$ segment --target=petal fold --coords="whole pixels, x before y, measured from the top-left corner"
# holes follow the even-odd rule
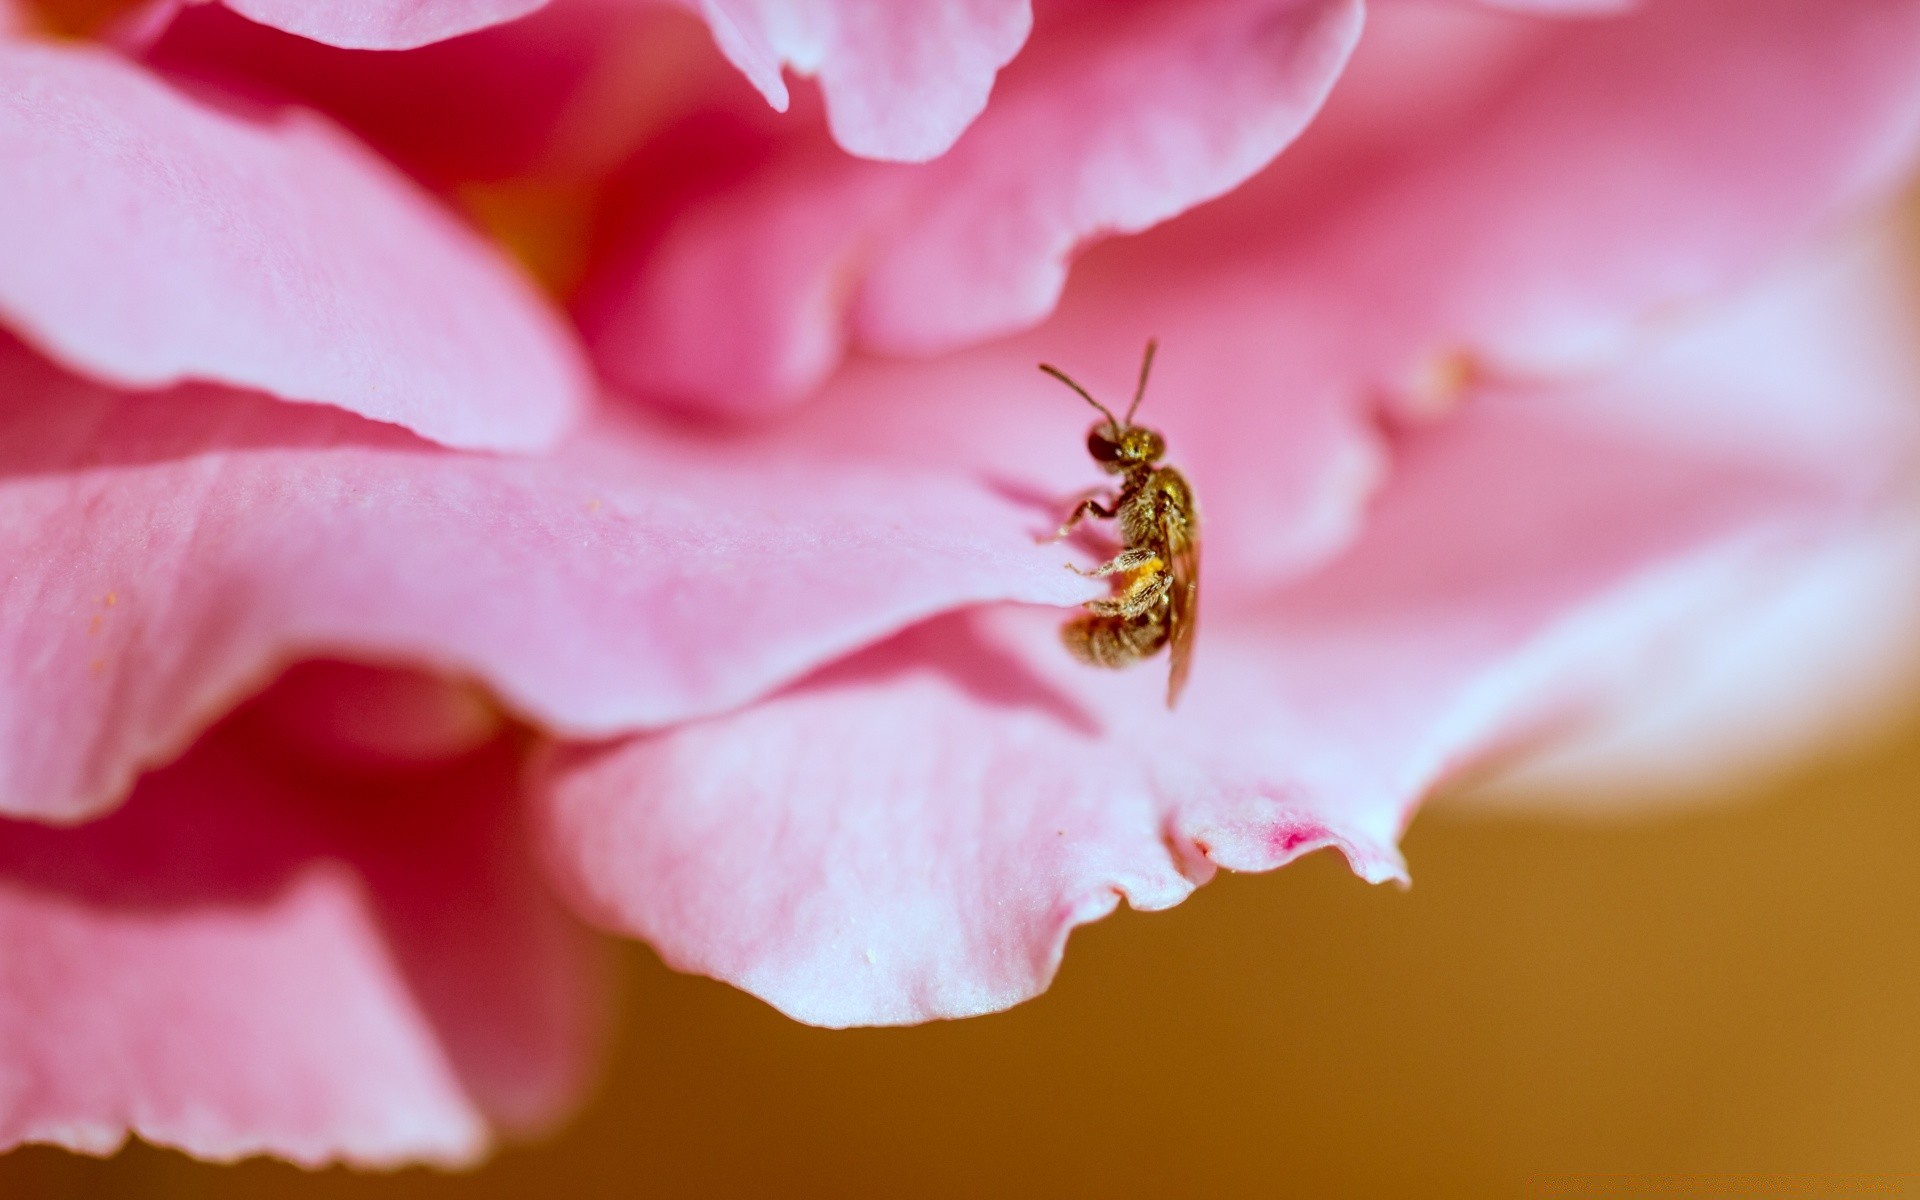
[[[833,137],[846,152],[872,159],[923,161],[941,156],[984,109],[997,72],[1022,48],[1033,20],[1029,0],[961,0],[940,4],[899,4],[884,0],[698,0],[698,11],[706,19],[721,50],[777,110],[786,110],[789,96],[780,72],[783,63],[819,80]]]
[[[1007,70],[990,108],[944,158],[915,168],[853,163],[794,138],[718,202],[682,212],[630,270],[616,269],[598,290],[587,317],[598,358],[617,378],[687,405],[747,412],[794,401],[831,372],[848,341],[891,353],[943,350],[1031,325],[1053,310],[1075,253],[1103,237],[1140,231],[1233,188],[1264,165],[1301,131],[1324,99],[1360,32],[1359,0],[1205,0],[1141,5],[1119,13],[1091,5],[1042,24],[1032,48]]]
[[[270,1153],[312,1166],[339,1160],[363,1166],[470,1163],[488,1147],[495,1129],[541,1128],[579,1099],[597,1045],[605,1003],[602,963],[589,935],[559,910],[527,867],[514,787],[518,757],[503,745],[427,775],[330,779],[264,760],[243,735],[216,735],[177,764],[146,778],[120,813],[76,830],[0,820],[0,1060],[0,1146],[39,1140],[94,1154],[113,1153],[129,1133],[212,1160]]]
[[[725,439],[607,418],[539,459],[457,453],[351,416],[202,387],[155,397],[127,397],[70,377],[16,346],[0,354],[0,552],[11,566],[0,596],[0,811],[71,821],[110,806],[139,769],[175,756],[198,732],[291,659],[318,655],[422,663],[481,680],[520,712],[556,730],[585,736],[665,723],[736,704],[902,626],[953,607],[999,599],[1071,605],[1094,591],[1064,568],[1069,551],[1035,543],[1051,515],[968,473],[903,466],[814,439]]]
[[[156,387],[196,378],[266,391],[284,399],[336,405],[455,446],[522,451],[550,446],[579,417],[591,392],[572,334],[541,297],[494,250],[333,126],[298,109],[250,114],[179,90],[104,50],[0,42],[0,167],[9,182],[0,195],[0,320],[77,371],[126,387]]]

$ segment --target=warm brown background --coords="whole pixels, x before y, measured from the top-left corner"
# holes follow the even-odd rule
[[[1172,914],[1125,914],[1077,935],[1053,992],[1007,1015],[915,1029],[832,1033],[803,1028],[719,984],[670,975],[639,950],[628,955],[626,1018],[603,1095],[548,1144],[508,1151],[475,1175],[313,1173],[263,1161],[224,1171],[138,1145],[105,1164],[34,1148],[0,1160],[0,1197],[565,1197],[683,1195],[1131,1196],[1919,1195],[1920,1147],[1920,714],[1895,736],[1722,805],[1625,823],[1423,815],[1407,843],[1417,883],[1410,893],[1360,884],[1325,853],[1269,877],[1222,879]],[[1622,1188],[1553,1191],[1536,1172],[1742,1172],[1676,1192],[1673,1178]],[[1752,1172],[1802,1173],[1766,1186]]]

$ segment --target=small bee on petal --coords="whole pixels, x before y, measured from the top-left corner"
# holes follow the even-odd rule
[[[1062,627],[1062,639],[1075,656],[1092,665],[1113,668],[1126,667],[1171,646],[1167,706],[1175,705],[1189,675],[1196,622],[1199,579],[1199,523],[1192,490],[1182,475],[1173,467],[1155,465],[1165,452],[1165,440],[1159,432],[1132,423],[1143,397],[1157,345],[1148,341],[1136,393],[1124,419],[1118,419],[1079,384],[1051,364],[1039,368],[1075,391],[1105,417],[1087,434],[1087,450],[1104,471],[1122,477],[1117,493],[1081,500],[1057,531],[1064,538],[1087,516],[1116,521],[1123,545],[1119,553],[1094,571],[1075,571],[1093,577],[1116,577],[1112,596],[1086,603],[1086,612]]]

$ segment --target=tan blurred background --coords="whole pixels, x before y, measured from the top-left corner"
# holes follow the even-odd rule
[[[548,1143],[505,1151],[476,1174],[314,1172],[262,1161],[222,1170],[139,1145],[104,1163],[33,1148],[0,1160],[3,1197],[569,1197],[673,1195],[1148,1196],[1919,1195],[1920,1143],[1920,712],[1890,737],[1712,807],[1626,822],[1422,815],[1408,839],[1415,889],[1368,888],[1325,853],[1268,877],[1225,877],[1171,914],[1122,914],[1075,936],[1063,974],[1050,994],[1007,1015],[912,1029],[833,1033],[803,1028],[719,984],[670,974],[639,949],[627,954],[625,1018],[604,1090],[578,1119]]]

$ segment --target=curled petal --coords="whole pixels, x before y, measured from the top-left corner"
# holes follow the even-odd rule
[[[606,925],[647,939],[671,966],[723,978],[809,1023],[832,1026],[905,1023],[1000,1010],[1045,989],[1073,927],[1108,914],[1123,898],[1138,909],[1176,905],[1220,863],[1243,869],[1270,869],[1310,850],[1336,844],[1368,879],[1400,878],[1397,805],[1357,795],[1332,805],[1258,769],[1271,738],[1253,737],[1237,754],[1229,737],[1253,733],[1245,708],[1214,738],[1203,731],[1235,710],[1201,698],[1171,722],[1156,711],[1161,680],[1151,670],[1121,680],[1076,678],[1046,614],[1019,614],[999,622],[948,616],[838,665],[792,691],[737,713],[607,747],[565,751],[547,765],[545,816],[562,892]]]
[[[284,399],[332,404],[465,448],[528,449],[551,445],[577,417],[588,400],[588,381],[570,334],[541,298],[489,247],[333,127],[299,110],[249,116],[176,90],[126,61],[92,48],[0,43],[0,234],[0,319],[77,371],[127,387],[155,387],[193,378],[264,390]]]
[[[777,110],[788,108],[788,93],[780,72],[783,63],[820,81],[832,134],[844,150],[862,157],[921,162],[943,154],[985,107],[997,72],[1021,49],[1033,20],[1029,0],[962,0],[939,4],[900,4],[885,0],[698,0],[698,9],[712,28],[717,45]]]
[[[861,461],[827,443],[719,441],[611,420],[591,426],[548,456],[526,459],[456,453],[348,415],[198,387],[162,397],[126,397],[71,378],[16,347],[0,359],[0,556],[13,565],[0,589],[0,811],[72,820],[110,805],[139,768],[174,756],[197,732],[289,659],[315,654],[427,663],[483,680],[522,712],[560,731],[589,735],[668,722],[735,704],[903,625],[957,605],[997,600],[1074,604],[1092,588],[1065,570],[1066,550],[1034,543],[1046,519],[986,479]]]
[[[638,276],[604,286],[590,317],[597,354],[620,378],[685,403],[742,411],[792,401],[831,372],[847,338],[888,352],[942,350],[1035,323],[1051,311],[1063,287],[1070,257],[1093,240],[1147,228],[1245,181],[1298,134],[1324,99],[1360,32],[1358,0],[1207,0],[1143,5],[1120,13],[1093,5],[1042,28],[1033,48],[1009,69],[990,109],[943,159],[920,167],[878,167],[798,148],[719,202],[690,211],[651,248]]]
[[[604,999],[597,947],[556,907],[527,867],[514,793],[517,756],[498,747],[431,774],[338,783],[266,764],[236,736],[216,735],[180,762],[147,778],[120,813],[76,830],[0,821],[0,935],[7,948],[0,999],[0,1147],[39,1140],[94,1154],[112,1153],[129,1134],[215,1160],[268,1152],[304,1163],[470,1162],[484,1152],[493,1130],[542,1127],[579,1098],[598,1037]]]

